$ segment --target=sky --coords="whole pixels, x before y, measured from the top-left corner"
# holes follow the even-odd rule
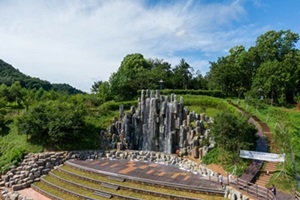
[[[300,0],[294,0],[143,0],[0,0],[0,58],[27,75],[45,80],[54,83],[66,83],[87,93],[95,81],[108,81],[112,73],[117,71],[124,57],[129,54],[140,53],[147,59],[162,59],[175,67],[182,58],[196,71],[200,71],[204,75],[210,70],[208,63],[228,54],[229,49],[237,45],[242,45],[248,48],[255,45],[256,38],[270,30],[288,30],[300,34]],[[299,41],[295,47],[300,48]]]

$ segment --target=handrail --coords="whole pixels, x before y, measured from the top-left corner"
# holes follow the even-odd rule
[[[236,178],[236,181],[235,181],[231,183],[236,184],[236,187],[239,187],[237,188],[246,192],[251,195],[255,196],[257,198],[263,198],[269,200],[271,200],[276,199],[275,195],[267,188],[259,186],[259,185],[249,182],[239,178]]]

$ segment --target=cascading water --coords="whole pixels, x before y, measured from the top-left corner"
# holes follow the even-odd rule
[[[130,112],[123,114],[123,106],[120,106],[119,118],[123,120],[117,121],[109,128],[110,131],[117,130],[117,133],[111,133],[120,135],[121,141],[119,142],[126,142],[127,148],[148,151],[158,151],[166,153],[175,153],[175,151],[179,149],[196,148],[192,145],[198,143],[193,143],[196,134],[204,135],[203,122],[199,122],[199,116],[193,112],[191,113],[184,107],[183,98],[181,97],[179,103],[176,98],[176,95],[173,94],[169,96],[161,96],[159,91],[141,90],[141,97],[138,101],[138,108],[131,107]],[[192,129],[190,125],[194,120],[196,125],[195,130]]]

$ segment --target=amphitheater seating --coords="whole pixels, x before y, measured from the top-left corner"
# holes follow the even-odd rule
[[[189,191],[180,191],[172,185],[160,186],[162,185],[148,185],[146,189],[138,186],[144,186],[148,183],[136,183],[137,186],[130,186],[131,180],[128,182],[124,179],[112,176],[108,176],[105,174],[96,176],[95,174],[72,167],[72,171],[70,166],[64,165],[49,173],[49,175],[42,177],[40,183],[34,183],[32,188],[44,194],[52,199],[60,199],[58,200],[67,199],[88,199],[92,200],[97,199],[108,199],[112,198],[131,199],[189,199],[193,200],[203,198],[202,194],[193,194]],[[57,192],[52,195],[50,190],[43,190],[39,188],[38,184],[45,184],[65,194],[64,197],[59,196]],[[214,195],[220,195],[214,198],[217,199],[224,195],[224,191],[218,190],[207,189],[207,193],[218,192]],[[158,189],[162,186],[163,190]],[[82,175],[86,172],[86,176]]]

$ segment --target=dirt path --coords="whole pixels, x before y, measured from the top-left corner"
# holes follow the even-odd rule
[[[210,164],[206,166],[208,168],[215,172],[220,173],[218,174],[222,174],[222,176],[226,177],[228,173],[226,170],[224,170],[222,166],[215,164]]]

